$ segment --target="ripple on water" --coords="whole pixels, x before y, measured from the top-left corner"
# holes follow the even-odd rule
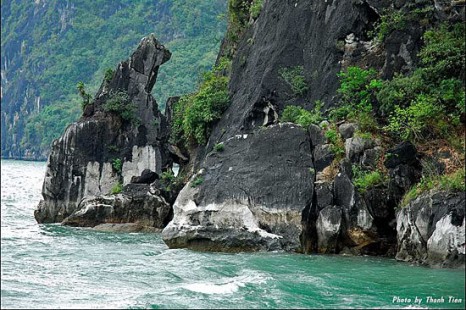
[[[45,163],[2,161],[1,220],[1,308],[153,308],[349,308],[415,308],[412,304],[391,304],[394,294],[401,297],[454,295],[464,300],[464,271],[430,269],[411,266],[383,258],[327,256],[316,255],[312,256],[281,253],[246,253],[238,254],[202,253],[181,249],[168,249],[158,234],[116,234],[63,226],[55,224],[37,225],[32,213],[39,200]],[[464,308],[464,303],[457,305],[440,305],[446,307]],[[27,182],[24,177],[26,170],[28,175]]]

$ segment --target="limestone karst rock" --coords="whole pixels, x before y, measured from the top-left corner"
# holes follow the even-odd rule
[[[162,170],[171,164],[167,149],[167,126],[165,118],[158,109],[157,103],[150,93],[156,81],[159,66],[170,59],[171,53],[151,35],[142,39],[136,50],[129,59],[120,63],[111,77],[104,80],[93,101],[86,105],[82,117],[75,123],[71,124],[60,138],[54,141],[48,161],[42,194],[43,198],[35,212],[35,218],[40,223],[60,222],[77,210],[79,204],[84,197],[108,195],[115,186],[126,186],[133,177],[139,177],[145,169],[161,175]]]

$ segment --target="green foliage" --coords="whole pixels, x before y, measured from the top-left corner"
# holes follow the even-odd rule
[[[445,121],[443,107],[437,104],[436,98],[426,95],[420,94],[409,107],[403,108],[396,106],[394,112],[389,119],[389,123],[386,127],[389,131],[396,135],[400,135],[403,140],[407,140],[420,141],[430,137],[427,135],[433,135],[435,136],[438,131],[443,132],[447,129],[447,124]]]
[[[330,111],[330,116],[333,120],[337,121],[342,119],[346,119],[357,122],[363,131],[375,131],[378,127],[373,114],[373,104],[376,100],[376,95],[382,84],[381,80],[376,79],[376,71],[372,69],[365,70],[358,67],[348,67],[346,71],[341,72],[337,75],[340,79],[340,87],[337,91],[341,97],[338,107]]]
[[[113,77],[113,76],[115,72],[112,68],[108,68],[105,72],[104,79],[107,83],[109,83]]]
[[[127,121],[136,122],[137,120],[136,115],[135,117],[136,106],[131,102],[127,93],[123,91],[111,91],[108,97],[103,106],[104,110],[107,112],[114,113],[120,116],[123,120]]]
[[[365,171],[361,170],[358,166],[352,166],[353,178],[353,183],[360,193],[364,193],[369,189],[380,184],[384,183],[385,179],[384,175],[378,171]]]
[[[379,89],[381,85],[381,81],[376,79],[376,71],[372,68],[367,70],[355,66],[351,67],[348,67],[346,71],[342,71],[337,75],[340,79],[340,87],[337,92],[341,95],[341,100],[344,105],[348,105],[357,108],[361,106],[363,110],[367,108],[373,99],[372,96],[375,91]]]
[[[253,0],[253,1],[251,5],[249,10],[250,14],[250,16],[254,19],[256,19],[259,15],[261,11],[263,6],[263,1],[265,0]]]
[[[60,136],[66,126],[80,116],[75,107],[76,85],[81,80],[86,86],[86,92],[93,95],[105,77],[107,67],[115,68],[118,62],[127,58],[139,43],[141,38],[153,32],[157,37],[172,53],[172,59],[161,67],[153,93],[162,110],[168,97],[192,92],[196,87],[197,82],[202,73],[211,69],[216,59],[218,49],[226,28],[226,20],[216,18],[220,14],[226,12],[226,0],[142,0],[138,1],[118,0],[86,0],[73,2],[72,8],[66,1],[44,1],[39,5],[22,0],[2,1],[1,38],[2,55],[8,55],[8,69],[6,73],[10,83],[2,86],[3,94],[12,94],[2,98],[2,113],[16,108],[15,103],[23,100],[25,87],[36,96],[40,96],[40,109],[34,108],[32,98],[24,111],[15,111],[9,116],[12,120],[15,112],[19,112],[25,124],[33,123],[28,128],[29,136],[23,136],[24,144],[34,148],[42,145],[47,149],[52,140]],[[47,116],[61,126],[50,126],[45,132],[41,130],[33,131],[45,123],[42,110],[48,107],[59,106],[63,111]],[[8,133],[21,139],[23,128],[19,126],[15,131]],[[67,115],[68,123],[62,122],[63,115]]]
[[[464,166],[456,171],[454,173],[440,176],[423,177],[420,182],[413,186],[404,196],[401,203],[401,206],[407,206],[410,202],[418,197],[423,193],[427,192],[434,189],[437,190],[445,190],[458,192],[462,192],[466,191],[466,186],[465,182],[466,176]]]
[[[191,183],[191,187],[194,188],[198,187],[200,185],[204,182],[204,178],[201,176],[197,176]]]
[[[379,92],[377,94],[377,99],[380,104],[380,108],[382,113],[387,115],[393,111],[396,106],[401,107],[407,107],[411,101],[414,100],[417,94],[427,92],[428,90],[428,86],[425,82],[424,73],[422,70],[415,70],[411,75],[405,76],[398,74],[391,80],[384,81]]]
[[[406,26],[406,17],[405,13],[398,10],[387,10],[381,15],[380,22],[376,26],[375,30],[377,34],[377,39],[382,42],[386,36],[395,30],[403,30]]]
[[[283,122],[290,122],[301,125],[305,128],[312,124],[318,124],[323,118],[321,112],[322,103],[320,101],[316,101],[315,107],[312,112],[308,111],[301,107],[295,106],[286,106],[282,115],[281,120]]]
[[[115,145],[108,145],[107,148],[108,151],[111,152],[118,152],[119,150],[117,146]]]
[[[212,125],[219,120],[229,104],[228,81],[228,77],[222,75],[223,71],[228,67],[225,61],[220,61],[221,65],[214,68],[213,71],[204,74],[204,79],[197,92],[189,95],[182,96],[179,101],[175,104],[171,139],[173,143],[196,144],[202,145],[206,143],[209,136]]]
[[[236,51],[238,42],[247,26],[250,17],[252,12],[250,11],[251,5],[254,2],[250,0],[228,0],[228,30],[226,36],[228,44],[227,51],[227,56],[232,59]]]
[[[303,66],[294,66],[296,67],[283,68],[279,69],[279,74],[282,80],[286,82],[291,88],[294,95],[297,96],[304,96],[309,88],[304,75],[304,70]]]
[[[68,125],[75,121],[78,116],[81,112],[81,108],[79,106],[80,100],[77,96],[72,99],[72,107],[68,107],[69,102],[58,102],[53,105],[47,106],[41,109],[39,113],[33,115],[25,125],[23,137],[21,141],[21,147],[30,149],[39,147],[43,149],[47,148],[50,144],[51,141],[57,138],[57,132],[61,133]]]
[[[217,152],[223,152],[224,150],[224,144],[222,143],[218,143],[214,146],[214,150]]]
[[[169,191],[180,188],[183,184],[182,179],[179,175],[175,176],[171,170],[162,173],[161,178],[161,182],[164,187],[165,187],[166,191]]]
[[[405,76],[397,75],[390,81],[384,82],[377,97],[381,104],[381,109],[385,114],[390,115],[389,123],[386,127],[392,134],[406,140],[420,141],[427,138],[448,138],[453,134],[455,126],[459,124],[459,117],[465,110],[464,74],[465,66],[464,62],[465,34],[464,24],[460,23],[449,26],[443,25],[428,31],[424,35],[425,45],[421,50],[419,54],[422,66],[414,71],[411,75]]]
[[[407,3],[406,7],[402,10],[396,9],[387,9],[383,11],[380,17],[380,20],[375,27],[375,31],[376,37],[380,42],[384,41],[387,35],[396,30],[403,30],[407,27],[408,23],[415,22],[422,26],[427,26],[431,24],[434,16],[434,11],[433,6],[427,2],[421,3]]]
[[[80,96],[81,96],[82,100],[81,106],[83,110],[84,110],[86,106],[90,103],[91,97],[92,99],[91,95],[86,92],[84,83],[82,82],[78,82],[76,87]]]
[[[123,163],[121,159],[117,158],[112,160],[112,167],[117,174],[121,174],[122,173],[122,169]]]
[[[325,132],[325,136],[328,140],[331,145],[331,150],[335,155],[337,159],[341,159],[344,156],[345,152],[344,143],[335,127],[330,127],[332,128],[328,128]]]
[[[434,81],[438,79],[446,79],[450,77],[461,78],[463,81],[465,77],[465,57],[466,43],[465,24],[460,22],[450,26],[444,24],[437,28],[425,32],[424,37],[425,45],[422,49],[419,54],[422,64],[427,72],[426,77]]]
[[[162,184],[168,187],[175,179],[175,177],[172,171],[170,170],[171,171],[166,171],[162,173],[161,178],[161,180]]]
[[[121,193],[123,190],[123,184],[120,182],[119,182],[113,186],[111,190],[111,194],[115,195]]]
[[[359,130],[356,130],[355,134],[354,132],[354,137],[357,137],[368,140],[373,138],[371,134],[367,132],[363,132]]]

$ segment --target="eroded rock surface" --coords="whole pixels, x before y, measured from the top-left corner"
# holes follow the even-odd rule
[[[170,161],[166,145],[167,131],[165,118],[159,111],[156,102],[150,93],[155,83],[159,66],[170,59],[171,53],[152,36],[142,39],[139,46],[129,59],[120,63],[111,78],[103,82],[94,100],[85,107],[82,118],[78,122],[71,124],[60,138],[54,141],[48,163],[42,192],[43,198],[35,212],[35,218],[40,223],[60,222],[77,210],[79,203],[84,197],[108,195],[119,182],[126,186],[133,177],[140,177],[145,168],[159,175]],[[109,110],[107,103],[111,100],[121,106],[133,106],[130,119],[122,117],[121,113]]]
[[[397,212],[397,222],[398,244],[396,259],[404,261],[417,262],[423,264],[434,265],[446,267],[464,267],[465,263],[465,251],[466,247],[465,234],[465,212],[464,210],[466,193],[433,192],[423,194]]]
[[[161,196],[151,193],[150,186],[143,184],[130,184],[130,189],[124,190],[122,194],[84,198],[79,204],[76,210],[62,222],[63,225],[79,227],[92,227],[102,231],[160,231],[168,223],[171,218],[171,207]]]
[[[310,149],[310,140],[306,131],[301,127],[290,124],[280,124],[255,131],[249,134],[234,136],[222,142],[224,146],[223,151],[213,151],[207,155],[199,173],[194,176],[181,192],[174,205],[174,220],[163,230],[163,239],[171,247],[185,247],[198,249],[227,251],[236,250],[297,250],[301,248],[300,242],[302,213],[304,209],[310,205],[312,200],[314,171]]]

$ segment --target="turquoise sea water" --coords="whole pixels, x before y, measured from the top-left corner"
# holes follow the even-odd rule
[[[224,254],[194,252],[187,250],[169,250],[158,234],[121,234],[94,232],[87,229],[68,228],[57,225],[37,225],[34,219],[33,211],[40,198],[40,192],[45,170],[45,163],[39,163],[1,160],[1,304],[2,308],[192,308],[437,308],[464,308],[465,293],[464,270],[429,269],[382,258],[287,254],[283,253]],[[427,296],[435,298],[443,297],[444,303],[427,303]],[[458,303],[449,302],[449,296],[462,300]],[[415,303],[415,297],[422,299],[420,305]]]

